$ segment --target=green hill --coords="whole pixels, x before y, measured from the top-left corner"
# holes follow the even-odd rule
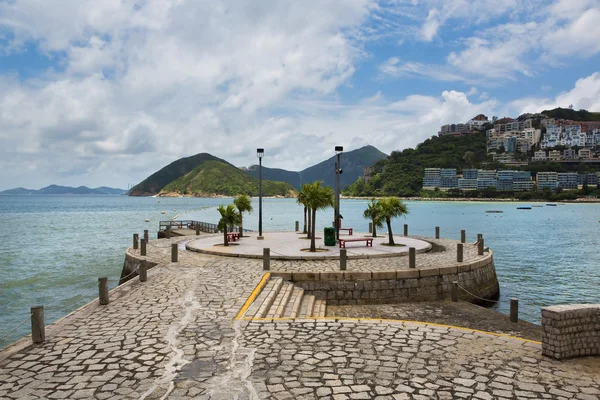
[[[402,151],[394,151],[387,159],[376,162],[373,166],[373,170],[366,183],[359,177],[353,184],[343,190],[343,194],[350,196],[417,196],[422,186],[422,180],[425,168],[456,168],[460,171],[464,168],[481,167],[485,164],[487,157],[485,132],[456,137],[452,136],[433,137],[418,145],[415,149],[409,148]],[[464,155],[468,152],[472,152],[471,157]]]
[[[217,195],[234,196],[241,194],[246,194],[252,196],[258,196],[258,179],[250,176],[244,172],[228,163],[222,161],[210,160],[202,163],[191,171],[166,185],[160,192],[161,195],[177,194],[182,195],[207,196]],[[262,185],[263,196],[284,196],[295,195],[293,187],[285,182],[278,182],[263,180]]]
[[[334,187],[335,173],[335,164],[338,156],[334,156],[322,162],[301,171],[292,171],[262,167],[262,175],[263,179],[267,179],[286,182],[290,184],[299,191],[302,184],[316,181],[317,180],[323,181],[325,185]],[[362,177],[364,172],[364,168],[372,165],[379,160],[385,159],[387,155],[376,148],[372,146],[365,146],[361,148],[347,152],[342,153],[340,160],[343,172],[340,176],[340,184],[342,188],[355,182],[358,177]],[[259,176],[258,166],[254,165],[248,171],[249,174],[255,177]]]
[[[581,110],[577,111],[572,109],[566,108],[558,108],[551,110],[545,110],[541,112],[549,118],[566,119],[577,121],[600,121],[600,112],[590,112],[586,110]]]
[[[166,185],[191,171],[205,161],[220,161],[225,163],[225,161],[218,158],[207,153],[202,153],[188,157],[179,159],[166,166],[153,174],[137,185],[132,188],[129,193],[130,196],[149,196],[158,194]]]

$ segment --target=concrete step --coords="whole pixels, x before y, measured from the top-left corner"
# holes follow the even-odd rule
[[[280,318],[283,314],[286,306],[289,300],[294,287],[294,285],[286,281],[281,284],[282,285],[273,303],[267,312],[266,318]]]
[[[326,315],[326,302],[323,300],[316,299],[315,302],[313,310],[313,316],[316,317],[325,317]]]
[[[304,295],[304,289],[294,286],[293,292],[286,308],[284,312],[284,317],[295,318],[299,315],[300,306]]]
[[[263,318],[268,310],[272,304],[284,281],[280,278],[271,278],[267,284],[263,288],[260,293],[245,313],[245,317],[258,318]]]
[[[312,316],[313,314],[313,309],[315,300],[315,296],[313,295],[306,295],[306,293],[303,297],[300,308],[300,312],[299,313],[298,318],[308,318]]]

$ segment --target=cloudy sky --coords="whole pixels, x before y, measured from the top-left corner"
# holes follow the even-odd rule
[[[240,166],[257,163],[255,148],[265,147],[264,166],[299,170],[332,156],[335,144],[350,150],[370,143],[386,153],[412,146],[437,133],[441,124],[466,121],[479,113],[503,117],[561,106],[600,112],[600,0],[239,0],[0,0],[0,190],[21,186],[37,189],[50,184],[128,187],[176,159],[206,151]]]

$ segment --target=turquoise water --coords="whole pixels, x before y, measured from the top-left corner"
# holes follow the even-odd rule
[[[50,323],[97,297],[97,277],[108,276],[111,287],[115,286],[120,275],[126,247],[130,246],[132,234],[148,229],[151,238],[155,237],[159,221],[175,217],[217,223],[219,216],[215,206],[230,203],[231,199],[160,198],[132,198],[125,196],[0,196],[0,217],[4,227],[0,234],[0,348],[29,333],[29,307],[39,304],[45,305],[46,323]],[[405,223],[409,224],[409,234],[433,236],[435,226],[440,226],[442,236],[457,239],[461,229],[466,229],[469,241],[474,241],[477,233],[483,233],[487,245],[493,250],[501,288],[499,311],[507,313],[509,297],[520,298],[521,318],[539,323],[541,306],[563,303],[600,303],[600,256],[598,252],[600,221],[600,205],[592,204],[535,207],[530,210],[517,210],[518,203],[408,202],[410,213],[407,217],[394,220],[393,231],[401,235]],[[303,221],[303,209],[291,199],[263,199],[263,230],[293,230],[295,220]],[[361,217],[368,201],[342,199],[341,210],[344,226],[366,231],[369,222]],[[255,198],[253,213],[244,217],[244,227],[257,230],[258,206]],[[332,209],[317,214],[317,225],[320,229],[331,224],[333,213]],[[505,211],[500,214],[485,213],[491,209]]]

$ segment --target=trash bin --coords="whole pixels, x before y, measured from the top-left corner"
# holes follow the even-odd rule
[[[332,227],[325,227],[324,230],[324,242],[325,246],[336,246],[335,229]]]

